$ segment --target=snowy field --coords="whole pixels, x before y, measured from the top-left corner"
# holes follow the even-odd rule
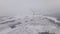
[[[0,17],[0,34],[60,34],[60,21],[57,21],[57,19],[53,17],[43,16],[37,15],[39,16],[34,15],[36,16],[24,16],[26,17],[14,16],[15,17],[11,16],[4,16]]]

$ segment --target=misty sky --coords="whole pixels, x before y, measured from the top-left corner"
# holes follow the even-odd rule
[[[37,13],[45,15],[46,14],[46,15],[59,15],[60,12],[60,0],[0,0],[0,16],[2,16],[2,15],[11,15],[11,16],[20,15],[21,16],[21,15],[32,15],[32,10],[34,10],[37,15]],[[33,9],[31,10],[31,9]]]

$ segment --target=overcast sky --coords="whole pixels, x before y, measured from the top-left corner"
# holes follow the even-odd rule
[[[36,13],[39,13],[45,15],[45,14],[48,15],[54,15],[60,13],[60,0],[0,0],[0,16],[5,15],[15,15],[13,16],[17,15],[21,15],[19,16],[24,15],[32,15],[32,11],[33,9]],[[31,10],[31,9],[32,9],[32,10]]]

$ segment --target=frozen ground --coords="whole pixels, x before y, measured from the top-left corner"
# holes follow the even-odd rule
[[[42,16],[38,16],[34,15],[36,16],[29,16],[23,17],[23,18],[19,16],[14,17],[10,16],[12,17],[8,16],[6,16],[0,17],[0,34],[42,34],[42,32],[48,32],[51,34],[60,34],[60,21],[57,21],[54,17]],[[47,34],[48,34],[49,33],[47,33]]]

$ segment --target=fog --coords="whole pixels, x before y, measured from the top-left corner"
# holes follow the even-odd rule
[[[60,0],[0,0],[0,16],[6,16],[7,14],[8,16],[16,16],[17,14],[18,16],[22,16],[22,15],[25,16],[25,15],[32,15],[32,10],[34,10],[36,14],[42,14],[42,15],[54,16],[54,17],[60,17],[59,13],[60,14]],[[33,9],[31,10],[31,9]]]

